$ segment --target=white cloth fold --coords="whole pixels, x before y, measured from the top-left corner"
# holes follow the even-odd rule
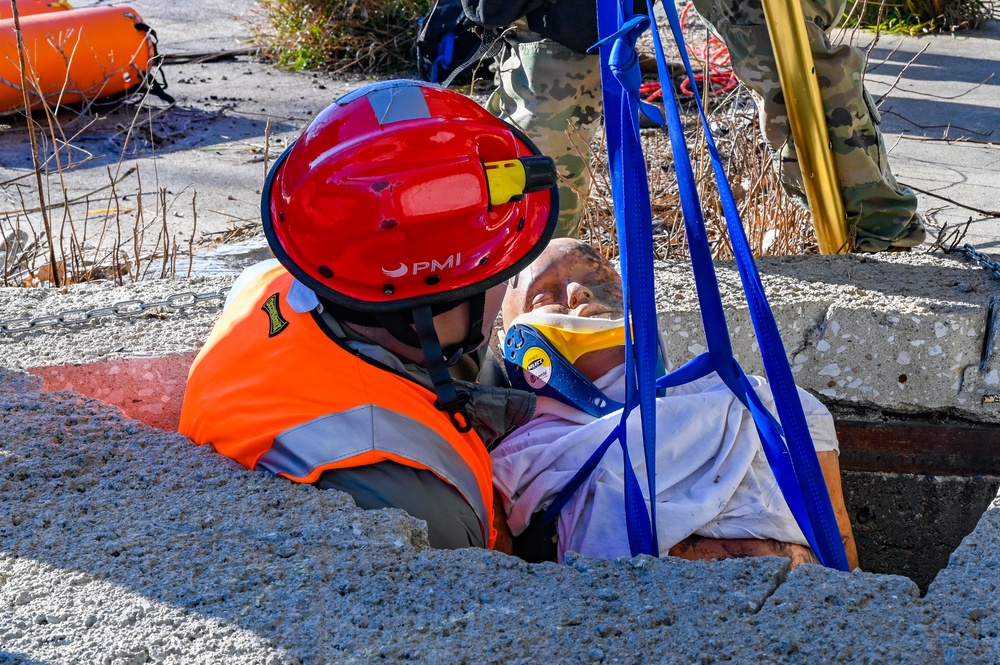
[[[656,399],[657,438],[656,469],[657,533],[661,554],[691,534],[715,538],[772,538],[783,542],[807,544],[782,496],[765,457],[751,415],[714,373],[703,379],[669,390],[666,396]],[[511,530],[516,536],[526,528],[533,513],[545,509],[620,420],[620,411],[596,420],[552,400],[539,400],[536,419],[509,435],[493,453],[494,483],[503,496]],[[568,550],[600,558],[630,557],[625,521],[623,456],[620,444],[614,442],[596,468],[562,510],[557,524],[559,561]],[[816,451],[839,450],[831,414],[814,397],[798,389]],[[629,457],[645,496],[648,492],[638,408],[629,417],[627,431]],[[624,401],[624,366],[619,366],[594,383],[611,398]],[[764,378],[748,377],[766,407],[774,413],[773,399]]]

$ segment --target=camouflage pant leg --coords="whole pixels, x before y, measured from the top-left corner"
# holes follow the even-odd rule
[[[510,122],[524,131],[542,152],[555,160],[560,177],[560,213],[555,237],[576,237],[579,233],[583,212],[583,203],[591,188],[591,143],[601,118],[600,63],[597,56],[579,54],[527,30],[515,28],[507,32],[503,49],[498,59],[499,86],[487,102],[487,109],[494,115]]]
[[[915,193],[897,183],[888,165],[878,111],[863,84],[865,56],[859,49],[844,45],[832,46],[826,33],[840,19],[846,0],[801,0],[817,73],[848,223],[857,226],[857,239],[882,250],[907,234],[906,227],[914,217],[917,205]],[[760,0],[733,2],[725,0],[694,0],[695,8],[728,46],[734,71],[739,78],[754,94],[758,102],[762,132],[778,155],[781,180],[787,191],[805,201],[802,178],[789,132],[787,113]]]

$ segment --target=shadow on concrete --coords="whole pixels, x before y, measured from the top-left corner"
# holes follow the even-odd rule
[[[227,149],[233,150],[233,143],[245,142],[248,156],[258,151],[262,162],[268,116],[264,114],[248,114],[233,104],[210,110],[196,106],[138,107],[132,104],[124,104],[104,112],[94,109],[84,112],[68,110],[58,116],[57,141],[53,141],[43,116],[36,118],[40,125],[36,135],[42,153],[51,158],[53,145],[60,145],[60,166],[65,170],[102,170],[123,160],[148,159],[183,151],[198,150],[207,151]],[[23,117],[8,116],[0,120],[10,127],[0,133],[0,152],[3,156],[3,166],[12,169],[33,169],[27,122]],[[291,132],[299,128],[288,123],[271,121],[271,131],[275,133]]]
[[[923,99],[896,99],[890,98],[880,108],[883,131],[890,133],[904,132],[932,138],[986,142],[997,142],[1000,138],[996,131],[1000,117],[1000,110],[987,108],[972,104],[964,104],[956,101],[929,98]],[[944,121],[945,117],[953,120]]]
[[[914,54],[877,47],[871,51],[869,59],[873,64],[869,71],[887,79],[894,79],[902,74],[898,90],[908,94],[902,95],[896,91],[890,92],[879,108],[883,119],[883,130],[890,132],[902,131],[936,137],[988,141],[997,139],[996,129],[1000,121],[1000,109],[976,102],[972,93],[994,97],[1000,93],[1000,67],[995,60],[928,52],[919,55],[913,64],[906,66]],[[1000,35],[990,35],[985,38],[984,48],[1000,52]]]
[[[880,46],[876,46],[869,54],[869,71],[884,76],[896,77],[906,68],[904,80],[929,81],[946,81],[952,83],[967,83],[971,86],[981,84],[996,67],[996,62],[992,60],[940,53],[929,50],[919,55],[907,69],[906,64],[914,57],[911,53]],[[985,33],[976,37],[985,41],[983,49],[1000,49],[1000,34]],[[994,77],[984,83],[990,86],[1000,86],[1000,78]]]
[[[4,651],[0,651],[0,665],[48,665],[47,661],[43,661],[27,657],[20,654]]]

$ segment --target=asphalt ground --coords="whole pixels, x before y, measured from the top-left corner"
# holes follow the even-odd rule
[[[988,252],[1000,249],[1000,195],[997,187],[1000,168],[1000,24],[994,21],[981,31],[942,36],[912,37],[881,35],[869,52],[869,67],[866,82],[876,100],[884,96],[880,107],[891,166],[898,180],[917,189],[921,207],[934,225],[956,227],[968,223],[967,241]],[[864,35],[861,44],[868,47],[873,36]]]

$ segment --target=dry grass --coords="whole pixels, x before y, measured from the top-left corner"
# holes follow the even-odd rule
[[[848,0],[848,11],[844,24],[850,27],[858,26],[868,29],[914,35],[954,32],[963,30],[980,28],[988,21],[997,18],[998,5],[991,0],[904,0],[900,2],[888,0]]]
[[[760,130],[754,105],[748,92],[742,86],[729,93],[710,96],[703,101],[752,252],[755,256],[814,253],[818,250],[810,212],[784,191],[774,166],[774,156]],[[682,259],[688,257],[684,223],[668,132],[664,127],[642,130],[643,151],[646,158],[651,204],[654,251],[658,259]],[[681,101],[681,113],[712,255],[718,260],[732,259],[733,254],[702,126],[693,100]],[[584,219],[582,236],[609,258],[618,254],[610,181],[604,157],[603,136],[598,136],[593,146],[596,157],[592,190]],[[712,38],[693,11],[686,16],[685,37],[696,75],[707,67],[706,58],[718,66],[719,54],[706,49],[706,42]],[[677,52],[664,18],[659,18],[666,53]],[[639,47],[652,53],[651,39],[644,35]]]
[[[35,111],[24,111],[25,131],[31,150],[32,172],[0,184],[8,192],[7,201],[16,198],[21,206],[0,212],[0,283],[4,286],[54,286],[98,280],[122,281],[176,275],[179,239],[168,222],[168,192],[158,186],[152,194],[145,192],[136,167],[126,169],[123,164],[131,143],[145,133],[150,145],[160,141],[153,130],[154,110],[147,102],[151,93],[147,87],[140,95],[117,95],[114,104],[122,108],[134,103],[134,113],[113,142],[120,148],[118,163],[106,168],[107,183],[81,196],[70,196],[65,177],[66,172],[95,158],[78,139],[95,121],[92,107],[108,108],[109,99],[89,100],[68,108],[59,102],[74,86],[68,75],[60,94],[43,96],[39,78],[31,78],[16,5],[12,5],[17,44],[24,110],[38,107]],[[162,59],[150,60],[150,76],[156,78]],[[122,192],[131,192],[132,201],[126,202]],[[74,55],[67,55],[67,72]],[[129,186],[134,175],[134,187]]]
[[[723,101],[709,117],[716,129],[715,136],[754,256],[815,253],[817,249],[810,213],[784,192],[772,164],[771,152],[760,133],[754,110],[736,94]],[[651,202],[654,248],[657,258],[686,258],[688,254],[683,219],[669,138],[665,129],[643,130],[642,142],[647,161]],[[707,147],[697,117],[689,113],[685,120],[688,126],[689,148],[708,235],[714,259],[731,259],[733,254]],[[594,174],[594,185],[584,219],[583,237],[608,256],[617,255],[610,182],[600,138],[594,143],[598,156]]]
[[[344,2],[325,0],[261,0],[260,7],[265,17],[254,25],[255,40],[262,49],[264,55],[287,69],[320,69],[358,72],[371,75],[414,69],[417,22],[428,10],[428,0],[351,0]]]
[[[141,97],[133,105],[130,119],[110,141],[121,149],[118,163],[106,167],[104,182],[85,194],[72,196],[66,186],[65,173],[96,159],[79,138],[95,122],[89,106],[61,110],[58,115],[46,107],[24,117],[24,131],[33,142],[34,172],[0,183],[16,204],[0,213],[0,286],[54,286],[100,280],[122,283],[147,278],[176,277],[178,257],[190,252],[191,244],[169,219],[177,206],[195,206],[196,194],[190,191],[172,197],[155,182],[151,186],[143,182],[137,167],[126,168],[124,160],[133,142],[158,143],[154,120],[157,112]]]
[[[426,12],[427,3],[407,0],[385,3],[364,0],[348,3],[336,3],[320,0],[261,0],[268,26],[257,33],[267,53],[289,68],[321,68],[360,71],[370,75],[413,68],[412,44],[417,18]],[[785,193],[772,166],[772,154],[760,133],[748,96],[736,92],[722,100],[712,100],[712,123],[751,246],[756,255],[809,253],[817,251],[810,213]],[[646,130],[643,137],[653,206],[654,247],[659,258],[678,258],[687,256],[683,222],[669,141],[665,130]],[[688,113],[690,146],[707,228],[716,259],[731,258],[732,252],[706,147],[695,113]],[[603,159],[602,137],[594,142],[595,160],[593,192],[580,194],[588,199],[582,234],[607,255],[616,255],[610,183]],[[688,39],[697,50],[708,36],[692,11],[688,25]]]
[[[178,258],[191,254],[189,236],[174,229],[170,218],[173,210],[187,204],[188,197],[171,197],[164,188],[145,193],[137,171],[132,168],[116,178],[109,170],[106,187],[77,199],[64,198],[51,200],[47,209],[55,223],[51,236],[42,228],[40,207],[23,204],[20,209],[0,212],[0,286],[53,286],[94,281],[112,281],[119,284],[150,278],[178,277]],[[43,171],[43,179],[48,190],[59,176],[58,171]],[[191,206],[195,207],[196,193],[189,193]]]

